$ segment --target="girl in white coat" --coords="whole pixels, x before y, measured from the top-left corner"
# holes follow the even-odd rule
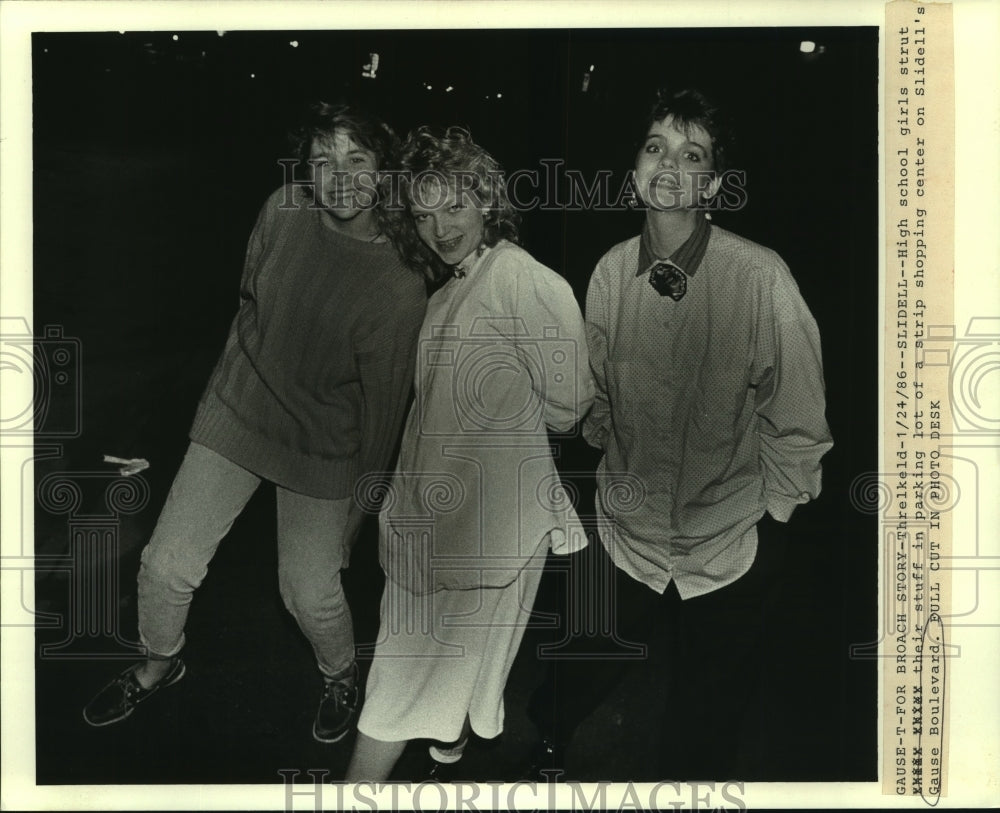
[[[579,520],[555,470],[547,428],[566,432],[584,415],[594,397],[582,317],[569,283],[517,246],[517,215],[508,201],[499,164],[458,127],[438,136],[424,127],[412,134],[403,149],[401,192],[422,240],[439,256],[448,279],[433,295],[420,333],[414,402],[405,427],[398,465],[381,514],[380,552],[387,577],[381,608],[381,627],[347,781],[387,779],[408,741],[418,737],[440,741],[430,752],[439,762],[457,761],[471,730],[483,738],[496,737],[503,728],[503,691],[532,607],[548,549],[568,553],[587,544]]]

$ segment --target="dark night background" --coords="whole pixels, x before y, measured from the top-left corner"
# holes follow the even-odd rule
[[[262,200],[280,183],[285,132],[305,100],[351,98],[379,112],[402,135],[419,124],[463,124],[510,172],[552,157],[589,177],[599,169],[613,170],[615,190],[632,164],[637,129],[656,86],[698,86],[720,100],[738,124],[734,166],[747,171],[748,203],[744,210],[714,215],[716,223],[777,250],[788,264],[818,322],[823,341],[829,421],[836,445],[824,460],[824,495],[793,518],[797,542],[788,569],[762,706],[747,739],[747,780],[873,781],[876,776],[876,661],[850,655],[851,645],[873,643],[877,630],[875,523],[851,507],[850,486],[857,475],[877,469],[877,29],[760,29],[269,32],[39,33],[32,36],[34,116],[34,330],[57,324],[81,346],[81,433],[64,443],[61,457],[36,463],[36,476],[101,470],[101,454],[148,458],[149,502],[141,511],[120,518],[110,586],[123,641],[135,639],[135,578],[139,556],[181,457],[196,402],[224,342],[235,308],[245,243]],[[279,768],[328,768],[336,778],[346,765],[352,738],[324,748],[309,737],[320,685],[308,646],[281,606],[276,581],[273,492],[263,488],[224,542],[191,611],[186,680],[121,724],[100,730],[87,728],[79,711],[95,690],[125,662],[129,644],[58,626],[38,629],[38,645],[51,647],[36,665],[38,783],[277,783]],[[660,699],[652,670],[633,675],[579,732],[573,779],[652,779],[643,773],[644,719]],[[526,212],[522,232],[528,250],[571,282],[582,304],[590,272],[607,248],[639,231],[641,216],[631,212]],[[508,686],[508,728],[496,742],[475,742],[464,762],[474,779],[514,779],[536,736],[522,710],[538,673],[530,630]],[[346,577],[360,643],[374,639],[381,583],[369,524]],[[36,551],[41,558],[67,555],[71,516],[36,508]],[[65,615],[74,595],[66,568],[42,568],[36,586],[39,608]],[[595,458],[577,438],[563,441],[561,465],[567,472],[594,467]],[[380,57],[376,79],[360,76],[371,51]],[[79,513],[98,514],[99,496],[88,495]],[[823,45],[823,53],[801,53],[803,39]]]

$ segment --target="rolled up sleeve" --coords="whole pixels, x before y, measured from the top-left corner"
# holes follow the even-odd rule
[[[820,338],[817,326],[787,269],[782,268],[771,291],[770,307],[763,310],[769,315],[760,327],[766,352],[756,393],[756,407],[761,463],[763,472],[768,512],[778,521],[787,522],[796,506],[817,497],[821,490],[821,458],[834,444],[825,416],[825,395]]]

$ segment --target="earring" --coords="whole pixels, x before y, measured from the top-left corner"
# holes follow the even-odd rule
[[[634,170],[630,170],[626,178],[626,191],[623,197],[624,202],[627,208],[631,210],[636,209],[639,205],[636,189],[637,183]]]

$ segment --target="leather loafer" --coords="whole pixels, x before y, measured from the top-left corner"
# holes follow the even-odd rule
[[[91,726],[100,727],[124,720],[132,714],[136,707],[159,691],[179,681],[186,672],[184,662],[179,658],[174,658],[168,672],[155,684],[149,688],[144,688],[139,682],[135,673],[142,664],[136,664],[128,668],[102,688],[83,710],[84,720]]]

